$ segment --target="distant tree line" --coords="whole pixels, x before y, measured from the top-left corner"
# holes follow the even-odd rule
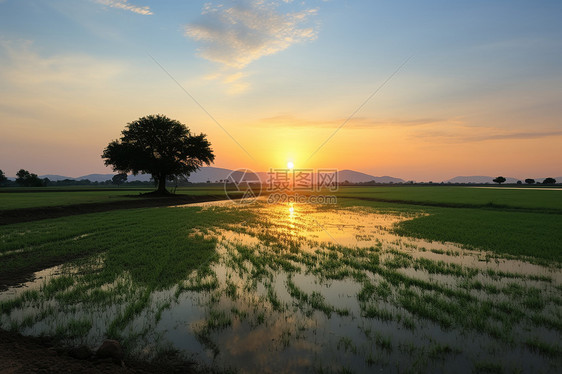
[[[126,173],[118,173],[108,180],[99,182],[86,179],[77,180],[73,179],[65,179],[56,181],[52,181],[47,178],[40,178],[35,174],[21,168],[17,173],[15,181],[11,181],[7,178],[2,170],[0,170],[0,187],[41,187],[88,186],[108,186],[113,185],[122,186],[143,186],[150,187],[157,184],[154,180],[146,181],[127,181],[128,177]],[[365,186],[398,184],[402,185],[407,184],[428,184],[432,185],[439,184],[460,184],[458,183],[444,183],[425,182],[417,183],[412,181],[404,182],[395,182],[381,183],[374,180],[365,182],[351,182],[346,180],[338,182],[340,186]],[[194,183],[190,182],[183,176],[177,176],[171,180],[173,188],[193,185]],[[524,182],[529,185],[538,184],[543,184],[550,185],[558,183],[554,178],[548,177],[541,182],[531,178],[524,179]],[[494,183],[502,184],[506,182],[506,178],[500,176],[493,179]],[[208,181],[205,183],[222,183],[227,181],[220,180],[214,182]],[[517,181],[518,186],[524,183],[521,181]],[[474,183],[465,183],[468,184],[476,184]]]
[[[110,179],[103,181],[91,181],[88,179],[82,179],[78,180],[74,179],[65,179],[53,181],[48,178],[41,178],[37,175],[21,168],[16,175],[16,180],[9,180],[6,176],[4,172],[0,169],[0,187],[54,187],[77,186],[109,186],[113,185],[122,186],[140,186],[151,187],[156,185],[155,181],[151,179],[150,181],[127,181],[128,177],[126,173],[119,173],[115,175]],[[172,184],[176,187],[181,187],[193,184],[185,178],[175,178]]]
[[[557,182],[554,178],[548,177],[543,180],[542,184],[556,184]],[[506,182],[506,178],[502,176],[498,176],[497,178],[493,179],[493,182],[501,185],[502,183]],[[531,178],[527,178],[529,179],[525,179],[525,183],[530,185],[533,184],[538,184],[542,183]],[[522,182],[517,180],[516,184],[520,185]]]

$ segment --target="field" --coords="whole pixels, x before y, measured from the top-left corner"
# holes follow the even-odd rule
[[[96,188],[77,188],[61,188],[7,189],[0,189],[0,211],[4,210],[45,207],[64,206],[79,204],[108,203],[119,201],[137,199],[143,194],[154,190],[150,188],[120,188],[116,189]],[[194,196],[211,195],[220,195],[224,196],[224,189],[221,185],[220,187],[192,188],[177,188],[177,194]]]
[[[268,204],[264,199],[252,204],[204,203],[185,206],[114,210],[0,226],[0,328],[30,335],[46,335],[72,346],[83,344],[94,347],[109,336],[122,342],[129,357],[144,360],[193,360],[216,371],[261,372],[432,372],[554,372],[562,370],[562,190],[488,189],[441,186],[398,186],[394,187],[345,187],[336,192],[337,205],[293,204]],[[126,198],[133,193],[115,190],[86,192],[39,192],[32,203],[21,196],[33,193],[0,193],[0,197],[11,209],[96,202]],[[221,192],[212,187],[177,191],[192,195],[216,195]]]

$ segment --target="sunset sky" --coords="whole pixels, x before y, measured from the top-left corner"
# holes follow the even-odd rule
[[[194,133],[206,132],[216,154],[215,167],[248,168],[259,171],[282,167],[292,160],[297,168],[326,168],[351,169],[374,175],[387,175],[420,181],[442,181],[458,175],[500,175],[520,178],[562,176],[562,1],[465,1],[251,0],[237,1],[159,0],[0,0],[0,169],[12,177],[21,167],[37,174],[57,174],[75,177],[91,173],[110,173],[99,156],[108,142],[119,137],[126,123],[145,115],[161,113],[187,124]]]

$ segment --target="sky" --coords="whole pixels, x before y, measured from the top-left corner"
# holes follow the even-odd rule
[[[193,133],[206,133],[216,155],[214,167],[253,169],[259,171],[285,167],[289,160],[298,168],[352,169],[377,176],[388,175],[416,181],[441,181],[460,175],[484,175],[526,178],[562,176],[562,1],[472,1],[236,0],[0,0],[0,168],[10,177],[22,168],[39,175],[56,174],[74,177],[91,173],[112,173],[99,156],[110,141],[119,138],[126,124],[148,114],[162,114],[186,124]]]

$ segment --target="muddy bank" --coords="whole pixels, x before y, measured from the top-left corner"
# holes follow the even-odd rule
[[[66,216],[100,212],[122,209],[129,209],[168,206],[210,201],[223,200],[227,197],[223,195],[203,195],[199,196],[185,195],[171,195],[163,197],[140,197],[136,196],[130,200],[125,200],[103,203],[93,203],[58,206],[29,208],[6,210],[0,211],[0,225],[6,225],[15,223],[36,221],[45,219],[62,217]]]
[[[17,333],[0,330],[0,373],[133,373],[197,373],[192,363],[184,362],[167,362],[159,364],[125,360],[124,365],[117,365],[110,359],[99,359],[94,356],[84,359],[73,358],[75,350],[57,344],[53,339],[44,337],[31,337],[23,336]]]

